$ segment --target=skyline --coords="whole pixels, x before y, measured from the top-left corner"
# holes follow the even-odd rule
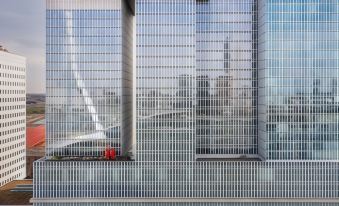
[[[45,1],[43,0],[26,1],[22,0],[0,0],[0,26],[1,30],[0,35],[0,44],[11,53],[17,54],[27,58],[27,93],[45,93]]]

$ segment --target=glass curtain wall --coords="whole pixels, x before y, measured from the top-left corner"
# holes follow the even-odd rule
[[[87,0],[80,2],[60,0],[62,1],[47,1],[46,24],[47,40],[46,67],[47,83],[46,118],[47,136],[46,153],[47,157],[58,156],[101,156],[107,145],[116,149],[120,154],[120,140],[122,80],[122,53],[121,22],[122,16],[120,0],[111,1],[105,0]]]
[[[136,2],[137,14],[137,161],[190,161],[194,159],[195,139],[195,0],[139,0]]]
[[[275,1],[270,0],[262,2],[260,10],[263,17],[261,25],[264,30],[261,51],[265,51],[262,55],[261,61],[266,61],[262,65],[264,69],[261,74],[262,87],[260,96],[264,98],[261,103],[263,112],[259,116],[262,122],[267,122],[259,127],[262,132],[263,144],[267,145],[262,147],[266,152],[266,159],[285,160],[339,160],[339,115],[338,86],[339,76],[338,49],[339,35],[338,0],[317,0],[307,1],[303,0]]]
[[[257,41],[256,16],[256,0],[212,0],[204,1],[197,1],[197,21],[196,25],[197,39],[196,49],[197,53],[197,107],[196,111],[197,115],[197,154],[205,157],[210,156],[237,157],[245,155],[254,156],[257,154],[256,108],[257,88],[257,51],[256,45]]]

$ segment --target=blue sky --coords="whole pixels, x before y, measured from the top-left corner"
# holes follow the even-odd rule
[[[21,55],[27,57],[27,93],[45,93],[45,0],[0,0],[0,44],[9,50],[9,52]]]

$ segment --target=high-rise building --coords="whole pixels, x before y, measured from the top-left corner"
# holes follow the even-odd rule
[[[1,186],[15,179],[22,179],[26,177],[26,97],[26,58],[8,52],[4,47],[0,46],[0,186]]]
[[[339,29],[339,0],[128,0],[47,0],[47,156],[35,163],[33,204],[38,205],[313,205],[339,205],[339,115],[338,88],[339,68],[338,56]],[[103,160],[108,147],[118,150],[118,160]]]

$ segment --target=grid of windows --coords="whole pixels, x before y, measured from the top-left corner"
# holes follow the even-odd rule
[[[310,1],[298,0],[292,0],[286,1],[279,0],[275,1],[260,1],[259,11],[261,15],[259,28],[261,39],[259,43],[260,68],[262,69],[259,73],[261,107],[259,116],[260,122],[259,127],[261,131],[259,135],[262,150],[267,154],[262,155],[267,159],[292,160],[339,160],[339,95],[338,91],[339,85],[339,33],[338,0],[314,0]]]
[[[194,117],[195,105],[195,0],[140,0],[136,2],[137,14],[137,142],[137,161],[192,161],[194,158],[195,139],[195,121]]]
[[[243,198],[273,200],[283,199],[302,201],[324,200],[338,203],[339,191],[338,134],[338,32],[338,0],[168,0],[136,0],[136,90],[137,152],[136,161],[55,161],[42,159],[34,164],[34,199],[40,201],[82,201],[86,198],[100,202],[119,199],[127,200],[142,198],[167,198],[170,202],[178,199],[191,200],[195,198],[218,199]],[[48,89],[47,116],[48,143],[56,154],[66,155],[99,153],[107,143],[119,142],[119,137],[130,132],[129,124],[121,123],[122,115],[126,115],[126,119],[131,119],[130,92],[132,48],[133,34],[124,6],[111,0],[84,0],[80,1],[60,0],[47,0],[54,9],[47,10],[47,81]],[[222,159],[206,161],[194,160],[199,155],[253,155],[257,153],[265,159],[283,161],[226,161]],[[58,137],[62,143],[72,140],[71,148],[58,153],[54,144]],[[73,141],[97,138],[92,145],[82,141],[77,145]],[[115,123],[125,129],[119,130],[110,130]],[[106,94],[118,98],[101,101]],[[256,130],[256,115],[259,122]],[[101,138],[103,134],[111,138]]]
[[[25,159],[26,145],[26,99],[26,61],[24,57],[19,56],[0,50],[0,187],[5,184],[16,179],[25,178],[26,174]]]
[[[34,185],[34,198],[125,198],[129,197],[140,198],[263,198],[316,198],[337,199],[339,195],[339,163],[331,162],[214,162],[159,162],[155,163],[137,162],[94,162],[88,161],[72,162],[46,161],[42,160],[35,162]]]
[[[107,145],[116,149],[119,155],[121,136],[129,139],[131,129],[127,126],[131,120],[131,114],[125,111],[130,109],[132,95],[131,80],[131,66],[129,56],[126,51],[129,46],[122,34],[126,30],[127,24],[122,25],[122,21],[128,18],[125,1],[117,0],[113,1],[103,0],[87,0],[82,2],[68,1],[47,1],[47,87],[46,91],[47,95],[46,116],[47,138],[46,152],[48,157],[55,156],[101,156]]]
[[[196,111],[197,119],[197,154],[230,156],[251,155],[257,155],[256,110],[257,89],[256,84],[257,80],[256,73],[256,4],[256,0],[242,0],[238,1],[230,0],[210,0],[208,1],[197,1],[197,22],[196,26],[197,34],[196,42],[197,62],[197,107]]]

